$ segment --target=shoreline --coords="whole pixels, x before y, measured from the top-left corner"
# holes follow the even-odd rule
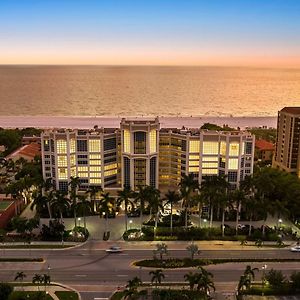
[[[113,128],[119,128],[120,124],[122,118],[137,120],[146,120],[155,118],[155,116],[114,116],[116,117],[108,116],[45,116],[42,115],[38,116],[0,116],[0,127],[5,128],[17,128],[34,127],[44,129],[58,128],[83,129],[90,129],[97,125],[98,127]],[[183,126],[189,128],[199,128],[205,123],[212,123],[221,126],[225,124],[231,127],[245,129],[248,127],[259,127],[276,128],[277,124],[277,116],[272,117],[268,116],[262,117],[263,116],[255,117],[242,117],[204,116],[160,116],[159,119],[161,128],[182,128]]]

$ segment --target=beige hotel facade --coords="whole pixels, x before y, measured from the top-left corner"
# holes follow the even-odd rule
[[[106,191],[121,190],[125,185],[135,189],[139,186],[151,185],[162,190],[176,188],[183,174],[193,174],[194,178],[201,183],[203,176],[226,175],[233,189],[239,186],[239,182],[246,176],[253,173],[255,137],[246,131],[212,131],[196,129],[178,128],[161,128],[158,117],[154,119],[122,119],[119,128],[100,128],[96,127],[92,129],[53,129],[44,131],[41,137],[43,175],[44,179],[51,178],[56,189],[67,190],[70,177],[80,177],[80,190],[85,190],[90,186],[100,186]]]

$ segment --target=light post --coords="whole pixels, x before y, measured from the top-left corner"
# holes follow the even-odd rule
[[[80,223],[81,219],[79,216],[78,220],[79,226],[80,228]]]
[[[206,227],[207,219],[203,219],[204,225],[205,229]]]
[[[133,221],[131,220],[129,220],[129,229],[131,229],[131,225]]]
[[[281,230],[282,220],[281,218],[278,219],[279,227],[278,225],[279,229],[280,230]]]
[[[264,292],[265,278],[265,272],[267,268],[267,265],[266,264],[262,266],[262,273],[263,271],[262,276],[262,296],[264,296]]]

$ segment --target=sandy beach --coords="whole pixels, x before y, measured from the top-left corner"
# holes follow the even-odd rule
[[[99,127],[114,128],[118,128],[121,120],[123,116],[113,117],[109,116],[105,117],[100,117],[70,116],[0,116],[0,127],[5,128],[23,128],[27,127],[46,128],[68,128],[72,129],[76,128],[81,129],[86,129],[93,128],[96,124]],[[276,123],[277,117],[210,117],[205,116],[201,117],[159,117],[161,128],[180,128],[184,126],[188,128],[199,128],[205,123],[209,122],[221,126],[224,124],[235,128],[239,127],[244,130],[247,127],[260,127],[264,126],[268,127],[276,127]],[[146,119],[144,120],[155,118],[153,117],[132,117],[128,116],[127,119]]]

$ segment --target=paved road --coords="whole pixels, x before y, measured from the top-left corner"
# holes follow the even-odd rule
[[[153,251],[154,247],[150,246],[146,243],[138,245],[140,249],[135,250],[136,245],[132,244],[124,244],[125,251],[120,254],[108,254],[102,249],[106,247],[106,243],[91,241],[82,247],[65,250],[5,250],[4,255],[9,257],[28,256],[45,258],[45,263],[20,263],[16,264],[8,263],[4,263],[0,264],[0,281],[13,280],[16,272],[23,270],[27,275],[29,281],[35,273],[50,273],[52,281],[64,283],[73,287],[82,292],[83,299],[105,298],[114,290],[119,286],[123,286],[127,280],[135,276],[140,276],[143,281],[150,281],[149,269],[143,268],[137,268],[132,266],[132,261],[153,257]],[[199,257],[208,258],[276,258],[274,257],[287,258],[300,257],[299,253],[292,253],[287,249],[275,249],[257,250],[255,248],[251,250],[236,250],[232,249],[226,250],[203,250]],[[212,265],[207,267],[214,275],[215,281],[223,290],[227,286],[232,292],[247,263],[226,263],[228,264]],[[272,268],[281,270],[288,275],[294,270],[300,270],[300,263],[268,263],[268,269]],[[183,281],[183,275],[190,271],[190,269],[183,270],[165,270],[166,277],[165,281]],[[183,248],[169,251],[169,257],[186,257],[188,254],[180,244],[174,244],[171,248]],[[262,263],[253,263],[251,266],[261,268]],[[261,272],[257,275],[257,279],[261,277]]]

